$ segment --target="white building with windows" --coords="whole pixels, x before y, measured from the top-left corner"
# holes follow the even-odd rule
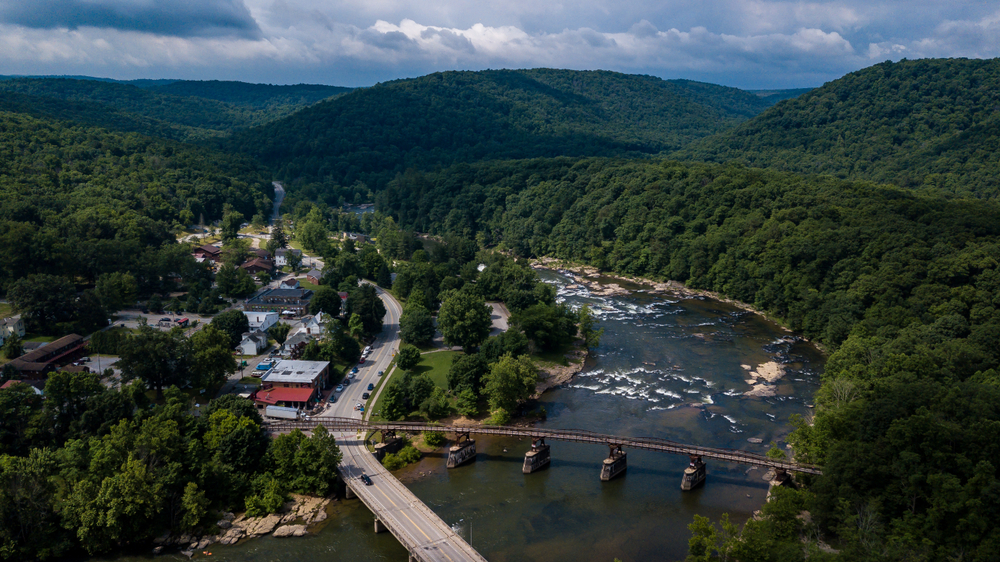
[[[277,323],[280,317],[279,313],[275,312],[264,312],[244,311],[244,315],[247,316],[249,323],[249,328],[251,332],[258,330],[266,332],[269,328]]]

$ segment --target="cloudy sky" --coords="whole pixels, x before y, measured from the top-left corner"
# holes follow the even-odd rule
[[[404,0],[0,0],[0,74],[90,75],[122,79],[145,78],[223,79],[270,83],[314,83],[359,86],[443,70],[546,67],[611,70],[673,78],[686,78],[746,88],[813,87],[854,70],[890,59],[936,57],[1000,57],[1000,4],[993,0],[859,0],[796,2],[761,0],[575,0],[509,0],[500,3],[469,0],[408,1]]]

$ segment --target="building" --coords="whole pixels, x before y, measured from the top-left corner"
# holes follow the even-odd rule
[[[25,354],[13,360],[9,364],[20,372],[23,377],[30,378],[34,376],[42,375],[57,369],[58,366],[69,363],[84,355],[86,342],[82,336],[71,334]]]
[[[276,312],[283,316],[291,316],[298,317],[306,315],[313,291],[304,289],[282,289],[268,289],[247,300],[244,304],[244,311],[257,312]]]
[[[300,289],[301,287],[299,280],[295,278],[289,278],[282,281],[279,286],[280,289]]]
[[[19,338],[23,338],[26,332],[25,329],[24,322],[20,315],[13,316],[0,319],[0,345],[2,345],[11,337],[16,335]]]
[[[274,263],[270,260],[256,257],[244,263],[240,267],[251,274],[256,274],[261,272],[272,273],[274,269]]]
[[[303,320],[299,333],[303,332],[308,335],[321,335],[323,332],[326,324],[329,320],[329,316],[320,311],[316,315]]]
[[[237,346],[237,350],[243,355],[248,356],[254,356],[259,354],[267,348],[268,342],[268,338],[266,332],[259,330],[243,333],[241,343]]]
[[[205,245],[194,249],[193,254],[198,261],[204,261],[206,260],[215,263],[219,262],[221,258],[221,248],[214,245]]]
[[[262,248],[252,248],[250,251],[253,255],[260,259],[271,260],[271,254],[266,249]]]
[[[341,237],[345,240],[351,240],[357,243],[363,243],[368,242],[368,238],[365,234],[349,232],[344,232]]]
[[[314,268],[309,271],[306,275],[306,279],[311,283],[319,285],[322,278],[322,272]]]
[[[42,381],[27,381],[11,380],[6,382],[2,385],[0,385],[0,390],[4,389],[8,389],[16,385],[20,385],[22,384],[28,387],[33,391],[35,395],[42,395],[44,394],[43,390],[44,386],[41,390],[37,385]]]
[[[302,254],[301,250],[293,249],[280,248],[275,251],[275,265],[279,267],[283,267],[288,265],[288,255],[293,254],[301,258]]]
[[[244,314],[247,318],[249,323],[250,332],[257,330],[266,331],[272,326],[279,322],[279,314],[276,312],[246,312],[245,310]]]
[[[321,390],[329,383],[329,361],[300,361],[283,359],[276,362],[261,378],[262,387],[252,395],[255,405],[260,409],[270,406],[281,406],[297,408],[311,408],[319,399]]]

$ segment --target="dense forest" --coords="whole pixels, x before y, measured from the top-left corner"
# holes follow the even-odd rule
[[[687,81],[671,82],[652,77],[600,71],[587,72],[541,69],[435,73],[421,78],[383,83],[312,106],[286,119],[237,135],[232,148],[258,157],[286,181],[321,182],[331,188],[363,182],[373,189],[380,189],[397,174],[411,168],[430,170],[437,166],[491,159],[555,156],[625,155],[640,156],[675,150],[696,139],[723,130],[760,112],[773,103],[766,98],[733,88]]]
[[[850,179],[864,179],[935,191],[940,194],[989,198],[1000,198],[1000,168],[996,156],[1000,143],[1000,60],[937,59],[883,63],[854,72],[791,100],[780,103],[745,124],[692,144],[672,156],[699,161],[741,161],[749,165],[805,173],[822,173]]]
[[[205,141],[275,120],[323,99],[343,94],[349,89],[324,86],[273,86],[226,82],[175,81],[164,84],[156,82],[139,86],[127,83],[85,79],[53,78],[0,78],[0,110],[25,113],[40,117],[74,121],[84,124],[184,141]]]
[[[995,296],[1000,293],[1000,206],[982,201],[944,200],[899,188],[726,165],[596,159],[545,159],[457,166],[429,174],[414,172],[396,178],[379,197],[379,208],[396,217],[402,227],[474,237],[526,257],[548,255],[581,261],[615,272],[684,282],[689,287],[710,289],[754,305],[835,351],[827,364],[814,425],[801,425],[792,438],[798,459],[823,465],[825,476],[814,481],[806,507],[829,537],[840,535],[848,552],[877,559],[944,559],[962,552],[983,560],[1000,545],[1000,532],[990,523],[1000,507],[1000,374],[1000,310]],[[851,531],[859,509],[875,522],[861,539]],[[879,549],[865,553],[866,544],[881,544]],[[782,540],[798,542],[797,533]]]
[[[246,159],[171,141],[7,113],[0,113],[0,248],[5,266],[0,270],[0,288],[6,290],[14,280],[35,274],[58,275],[91,283],[103,273],[131,272],[138,277],[143,294],[156,287],[168,273],[182,274],[184,267],[178,260],[186,254],[176,245],[173,231],[182,225],[219,220],[228,207],[248,217],[271,210],[272,185],[263,170]]]

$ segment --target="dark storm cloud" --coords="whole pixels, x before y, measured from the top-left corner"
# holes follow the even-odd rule
[[[38,29],[94,27],[184,37],[238,36],[245,37],[260,37],[260,29],[242,0],[0,0],[0,22]]]

